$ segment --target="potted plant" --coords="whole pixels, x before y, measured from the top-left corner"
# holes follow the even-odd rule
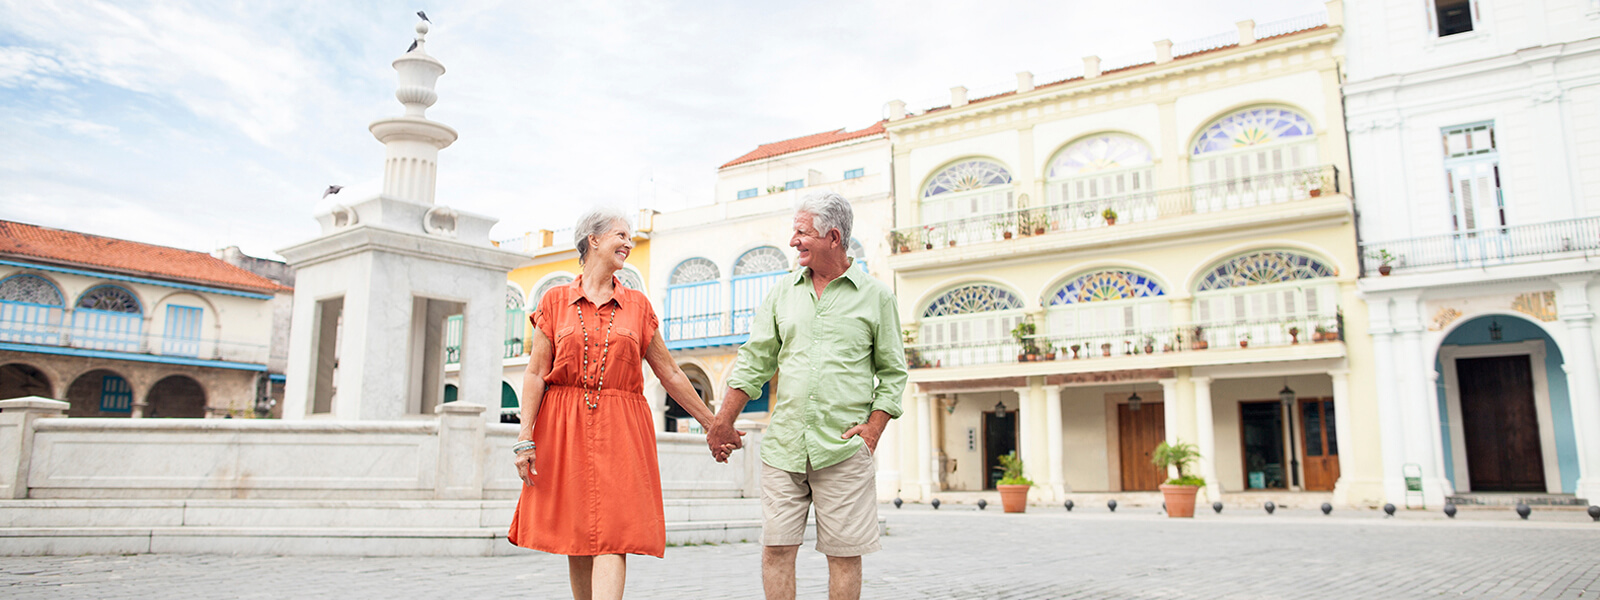
[[[1197,350],[1204,350],[1208,348],[1208,343],[1203,336],[1203,329],[1200,325],[1193,328],[1193,336],[1192,349]]]
[[[1369,253],[1369,257],[1380,262],[1378,269],[1381,276],[1388,276],[1392,269],[1391,263],[1397,260],[1397,256],[1390,253],[1385,249],[1380,249],[1375,252]]]
[[[1310,197],[1320,197],[1324,184],[1324,180],[1320,173],[1315,170],[1301,172],[1296,178],[1296,186],[1303,191]]]
[[[1111,352],[1112,344],[1107,342],[1101,344],[1102,356],[1107,357],[1111,356]]]
[[[1115,225],[1118,215],[1112,208],[1108,207],[1102,211],[1101,215],[1108,225]]]
[[[922,239],[924,244],[925,250],[931,250],[933,247],[935,234],[936,230],[934,226],[930,225],[924,225],[922,233]]]
[[[1081,344],[1074,344],[1070,346],[1072,353],[1072,359],[1079,359],[1079,351],[1082,346]]]
[[[890,234],[890,242],[892,247],[895,248],[896,253],[910,253],[911,233],[903,231],[892,231]]]
[[[1053,345],[1046,345],[1044,349],[1044,360],[1053,361],[1057,359],[1057,352],[1056,347]]]
[[[1287,331],[1291,337],[1291,344],[1298,344],[1298,334],[1301,332],[1297,326],[1291,325],[1287,330]]]
[[[1010,240],[1013,236],[1013,230],[1014,224],[1006,220],[1000,220],[991,223],[991,229],[998,232],[1003,239]]]
[[[782,186],[772,185],[767,188],[767,194],[776,194],[785,191],[785,188]]]
[[[1152,453],[1152,463],[1163,469],[1173,467],[1177,469],[1178,475],[1159,486],[1170,518],[1193,518],[1195,498],[1199,488],[1205,485],[1204,479],[1190,473],[1190,467],[1201,457],[1195,446],[1179,440],[1176,444],[1169,444],[1164,441],[1156,447]]]
[[[1032,338],[1036,331],[1036,325],[1029,319],[1022,319],[1011,331],[1013,337],[1022,349],[1019,355],[1019,361],[1032,361],[1037,360],[1039,352],[1036,342]]]
[[[1143,336],[1143,349],[1145,354],[1154,354],[1154,337],[1150,335]]]
[[[1250,333],[1246,332],[1241,335],[1238,341],[1240,348],[1247,348],[1252,337]]]
[[[1312,342],[1321,342],[1325,341],[1326,333],[1326,328],[1322,325],[1315,325],[1312,338]]]
[[[1000,465],[993,469],[1000,471],[1002,475],[996,486],[1000,493],[1004,512],[1009,513],[1020,513],[1025,512],[1028,494],[1033,482],[1024,476],[1023,463],[1015,451],[998,458]]]

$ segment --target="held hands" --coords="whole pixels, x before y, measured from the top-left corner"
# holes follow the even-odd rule
[[[742,447],[742,437],[747,433],[735,429],[730,425],[717,421],[709,428],[706,435],[708,447],[717,462],[726,462],[733,451]]]

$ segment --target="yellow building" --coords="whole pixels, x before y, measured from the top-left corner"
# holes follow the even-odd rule
[[[498,247],[523,252],[529,256],[529,261],[508,273],[506,290],[507,330],[505,334],[501,392],[501,422],[515,422],[522,391],[522,378],[527,364],[533,328],[528,316],[548,289],[573,281],[581,271],[574,242],[574,230],[569,227],[557,230],[540,230],[515,238],[498,242]],[[640,211],[634,220],[634,246],[623,271],[617,274],[624,286],[643,291],[649,296],[647,284],[650,260],[650,234],[656,212],[646,209]],[[457,395],[459,349],[462,343],[460,315],[448,318],[446,325],[446,377],[445,402],[454,401]],[[657,385],[653,376],[646,367],[646,386]],[[652,398],[660,398],[664,393],[646,394]],[[657,314],[662,314],[658,305]]]
[[[889,238],[912,368],[904,416],[896,421],[880,463],[881,488],[897,488],[902,498],[927,500],[940,492],[993,489],[997,457],[1016,449],[1035,485],[1032,500],[1058,502],[1074,493],[1152,491],[1166,478],[1148,461],[1151,449],[1163,440],[1195,443],[1203,456],[1199,468],[1211,500],[1242,492],[1321,492],[1340,504],[1382,499],[1377,407],[1365,308],[1355,291],[1359,268],[1341,103],[1341,4],[1336,0],[1321,14],[1269,24],[1239,23],[1238,31],[1186,43],[1156,42],[1152,58],[1111,64],[1085,57],[1082,71],[1044,78],[1020,72],[1016,89],[969,100],[966,88],[952,88],[950,105],[914,112],[893,101],[887,127],[893,154],[896,226]]]

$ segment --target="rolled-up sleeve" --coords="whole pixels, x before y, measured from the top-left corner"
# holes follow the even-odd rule
[[[901,399],[908,377],[898,312],[893,296],[886,296],[880,303],[873,348],[873,362],[877,384],[874,390],[872,411],[882,411],[896,419],[903,413]]]
[[[729,387],[743,391],[752,399],[760,396],[762,386],[772,379],[778,367],[778,356],[781,346],[777,331],[775,304],[779,294],[769,293],[753,315],[749,338],[739,349],[735,367],[728,381]]]

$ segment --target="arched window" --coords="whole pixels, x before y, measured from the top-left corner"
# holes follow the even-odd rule
[[[720,271],[712,261],[699,257],[686,260],[677,266],[669,277],[664,334],[667,341],[710,338],[728,334],[729,324],[721,309],[721,292]]]
[[[504,338],[504,357],[509,358],[522,355],[525,351],[524,341],[531,323],[528,321],[521,288],[517,285],[508,283],[506,290],[505,302],[506,318]]]
[[[643,281],[637,272],[629,268],[618,270],[616,274],[623,287],[634,290],[643,291],[644,289]]]
[[[1277,107],[1253,107],[1224,116],[1208,125],[1196,138],[1191,148],[1191,180],[1197,187],[1194,193],[1197,213],[1286,201],[1294,198],[1313,176],[1318,180],[1316,139],[1309,120],[1293,110]]]
[[[1163,330],[1171,323],[1164,289],[1153,277],[1136,271],[1108,269],[1090,272],[1068,279],[1048,293],[1044,301],[1048,308],[1048,331],[1061,345],[1080,344],[1095,348],[1112,340],[1114,351],[1119,353],[1133,350],[1124,340],[1161,345],[1171,342],[1170,333]],[[1140,348],[1146,343],[1136,343]]]
[[[1024,304],[1018,294],[995,285],[978,283],[958,286],[934,298],[921,312],[922,322],[917,342],[923,359],[946,366],[996,363],[1017,353],[1018,346],[1011,337],[1011,331],[1023,318]]]
[[[1299,252],[1287,250],[1260,250],[1243,254],[1218,263],[1200,279],[1195,288],[1194,319],[1209,331],[1203,337],[1212,344],[1232,344],[1248,335],[1256,345],[1293,341],[1296,336],[1288,331],[1297,328],[1300,339],[1306,339],[1316,327],[1336,328],[1339,293],[1336,270],[1322,260]]]
[[[982,159],[968,159],[946,166],[927,180],[921,192],[921,218],[923,223],[933,223],[978,215],[1010,211],[1017,209],[1012,186],[1012,176],[1005,167],[993,161]]]
[[[101,285],[91,289],[80,296],[73,314],[73,346],[92,349],[131,352],[138,352],[140,345],[139,339],[142,329],[141,307],[136,297],[126,289],[113,285]]]
[[[762,246],[746,252],[735,262],[732,281],[733,299],[733,334],[748,334],[750,326],[750,319],[768,291],[788,274],[789,261],[782,251],[772,246]]]
[[[870,273],[866,257],[866,252],[862,244],[856,238],[852,237],[849,244],[847,256],[854,260],[853,265],[857,266],[865,273]]]
[[[1092,136],[1078,140],[1061,149],[1051,160],[1048,169],[1048,188],[1050,201],[1054,203],[1077,202],[1145,193],[1154,189],[1153,172],[1154,157],[1148,145],[1137,138],[1128,135],[1111,133]]]
[[[0,341],[53,345],[59,344],[61,339],[60,331],[65,303],[61,292],[49,281],[35,275],[19,274],[0,281]]]
[[[535,307],[539,306],[542,301],[543,296],[550,290],[560,286],[569,284],[575,279],[571,276],[567,275],[556,275],[547,279],[535,289],[535,291],[529,296],[530,304]]]

